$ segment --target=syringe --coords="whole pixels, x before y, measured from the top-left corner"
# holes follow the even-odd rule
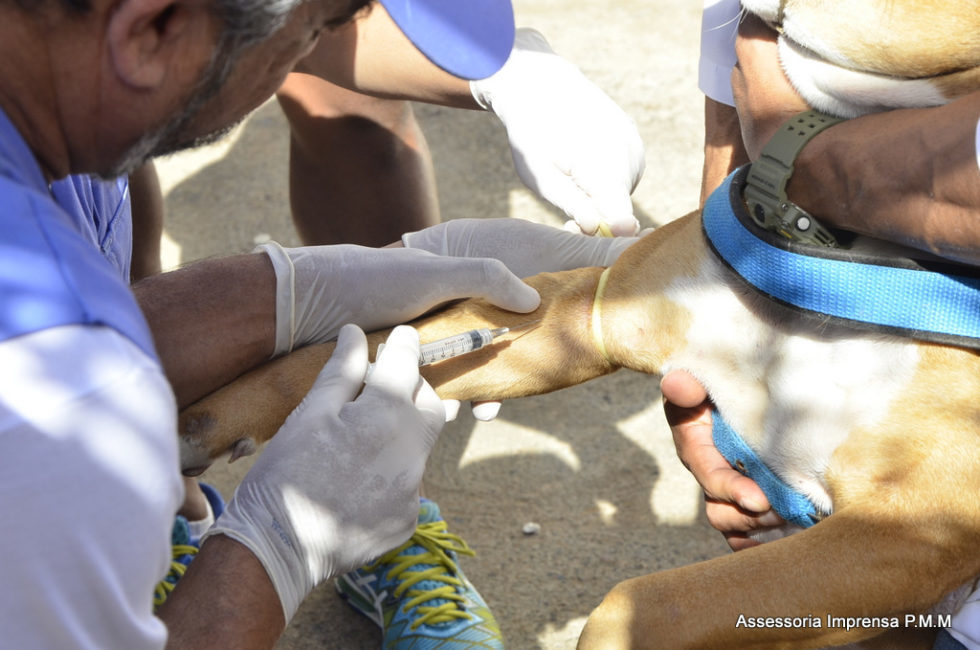
[[[420,345],[420,354],[419,365],[423,366],[462,355],[481,348],[490,343],[496,338],[510,331],[510,328],[504,327],[492,329],[486,328],[474,329],[455,335]]]

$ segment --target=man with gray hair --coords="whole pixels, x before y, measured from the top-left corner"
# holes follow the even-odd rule
[[[343,24],[367,3],[363,0],[15,0],[0,7],[0,241],[0,511],[15,533],[2,536],[4,594],[0,613],[5,645],[54,648],[271,647],[307,593],[326,578],[354,568],[407,540],[415,528],[422,470],[447,414],[443,404],[418,373],[418,336],[412,328],[396,328],[370,371],[362,330],[404,322],[450,299],[478,295],[503,308],[527,313],[538,306],[539,296],[497,260],[441,256],[413,248],[380,250],[341,246],[286,250],[271,245],[261,252],[204,262],[150,279],[131,292],[121,271],[131,251],[121,235],[128,220],[125,183],[100,184],[87,175],[114,177],[137,168],[144,160],[215,138],[272,94],[297,61],[310,52],[322,30]],[[338,338],[336,352],[303,402],[251,469],[158,618],[153,614],[152,591],[169,562],[172,519],[183,497],[175,428],[177,410],[265,360],[301,345]],[[484,55],[502,66],[513,41],[513,21],[485,22]],[[576,253],[581,264],[609,263],[606,245]],[[491,18],[496,0],[472,0],[467,6]]]

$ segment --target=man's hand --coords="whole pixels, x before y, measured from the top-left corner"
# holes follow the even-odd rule
[[[738,61],[732,73],[732,88],[741,127],[743,142],[750,159],[755,160],[781,124],[798,113],[809,108],[790,83],[783,71],[778,58],[778,35],[754,15],[747,15],[740,25],[735,47]]]
[[[594,235],[602,224],[614,235],[633,236],[640,227],[634,216],[630,196],[644,171],[644,146],[634,121],[606,94],[584,76],[578,68],[553,52],[543,36],[533,29],[519,29],[510,58],[501,70],[487,79],[471,82],[472,94],[479,104],[497,115],[506,127],[518,175],[527,186],[570,216],[582,232]]]
[[[483,298],[501,308],[522,313],[533,311],[540,303],[539,295],[497,260],[439,256],[424,251],[399,248],[378,249],[351,245],[320,246],[285,249],[272,242],[261,246],[272,262],[277,278],[276,354],[283,354],[303,345],[332,340],[344,324],[352,323],[368,331],[375,330],[409,321],[448,301],[469,297]]]
[[[767,499],[757,484],[731,467],[714,445],[712,434],[711,407],[706,391],[691,375],[683,371],[673,371],[663,378],[661,388],[665,401],[665,413],[671,428],[679,457],[705,491],[706,514],[711,525],[722,532],[731,547],[736,551],[759,544],[748,536],[749,532],[784,524],[783,520],[771,510]]]
[[[224,534],[246,545],[262,563],[278,593],[287,623],[308,593],[320,582],[372,559],[408,539],[415,527],[418,509],[418,492],[425,464],[446,418],[443,403],[418,373],[419,334],[409,327],[395,328],[373,367],[369,369],[366,337],[356,326],[343,327],[334,353],[321,372],[306,398],[292,413],[243,480],[227,508],[205,537]]]

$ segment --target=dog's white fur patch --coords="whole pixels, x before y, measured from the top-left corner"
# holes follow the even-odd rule
[[[844,68],[820,58],[811,51],[782,36],[779,40],[779,54],[784,71],[798,93],[814,108],[823,112],[842,117],[851,118],[900,106],[911,108],[923,108],[942,105],[948,101],[930,81],[925,79],[902,79]]]
[[[745,0],[741,3],[744,10],[772,24],[782,20],[779,42],[779,55],[784,72],[801,97],[813,108],[839,117],[852,118],[897,107],[922,108],[942,105],[950,101],[930,79],[892,76],[870,72],[866,66],[849,58],[833,40],[838,34],[830,32],[833,24],[813,23],[814,11],[797,5],[789,7],[785,16],[779,17],[780,0]],[[865,14],[873,10],[863,7]]]
[[[779,12],[780,0],[742,0],[741,3],[743,9],[761,18],[766,21],[771,23],[776,21]]]
[[[686,369],[703,382],[723,416],[774,472],[828,513],[834,505],[823,477],[834,451],[856,429],[874,430],[911,380],[919,359],[915,344],[896,337],[861,334],[832,325],[819,326],[796,318],[783,319],[783,309],[754,293],[733,291],[734,284],[718,261],[711,257],[703,263],[699,278],[678,278],[664,294],[691,313],[692,321],[686,346],[668,359],[663,370]]]

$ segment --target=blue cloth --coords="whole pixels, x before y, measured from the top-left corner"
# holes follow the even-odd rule
[[[807,497],[787,484],[771,470],[720,415],[716,410],[712,414],[714,444],[724,458],[735,468],[758,484],[767,498],[774,512],[790,523],[805,528],[810,527],[828,513],[821,513]]]
[[[106,181],[88,176],[74,175],[52,183],[50,187],[56,202],[68,213],[79,232],[98,247],[104,258],[110,262],[124,281],[129,281],[132,255],[132,218],[128,175]]]
[[[704,229],[710,243],[723,261],[752,286],[784,304],[838,319],[851,326],[876,329],[922,340],[980,348],[980,270],[972,267],[955,267],[951,264],[931,271],[925,262],[858,258],[847,251],[794,244],[749,227],[739,219],[731,205],[740,197],[732,190],[735,172],[709,197],[702,214]]]
[[[85,177],[68,180],[72,187],[64,186],[61,190],[75,193],[78,199],[75,216],[58,204],[27,144],[4,113],[0,111],[0,268],[0,341],[63,325],[103,325],[117,330],[153,358],[157,358],[150,330],[118,266],[107,262],[102,252],[102,246],[128,258],[128,246],[112,227],[130,223],[129,217],[119,205],[129,200],[116,195],[124,189],[117,183],[97,187],[98,183]],[[101,229],[93,220],[95,212],[86,213],[85,209],[93,209],[104,217],[101,228],[103,241],[93,240],[92,233]],[[91,228],[82,223],[88,213]]]
[[[951,635],[946,629],[939,630],[939,632],[934,643],[933,650],[967,650],[966,646]]]
[[[483,79],[496,73],[506,62],[511,52],[515,36],[515,24],[511,0],[407,0],[379,0],[399,28],[428,59],[455,76],[465,79]]]

